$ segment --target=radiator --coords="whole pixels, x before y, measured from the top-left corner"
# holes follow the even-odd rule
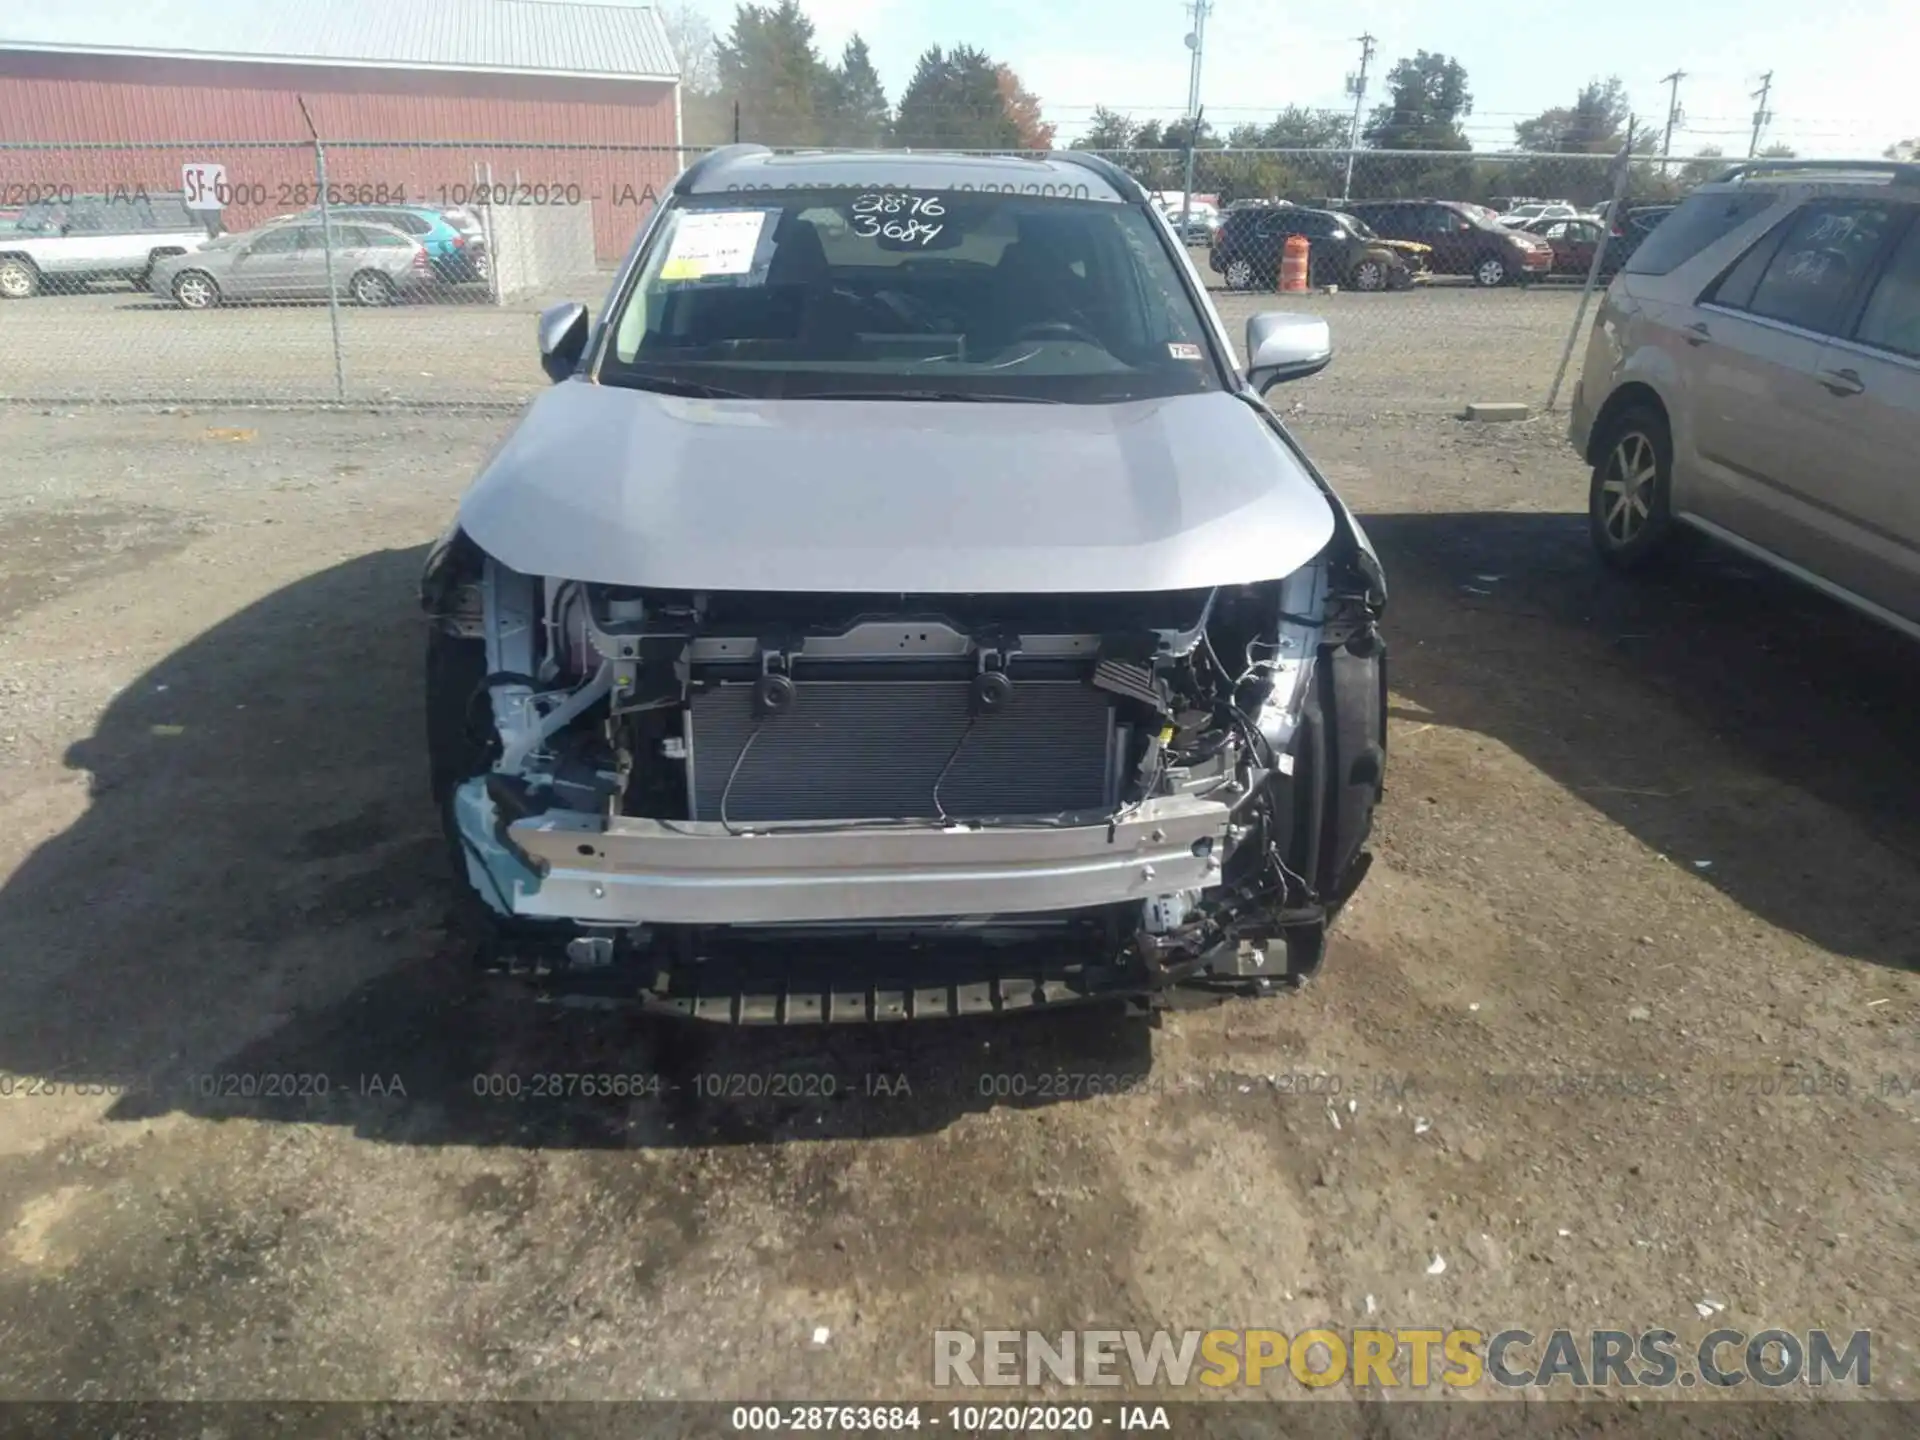
[[[967,682],[946,680],[800,681],[791,707],[763,719],[755,716],[750,683],[726,683],[694,695],[688,718],[690,811],[696,820],[720,820],[723,792],[728,822],[894,818],[1028,816],[1103,809],[1112,803],[1117,786],[1116,733],[1110,697],[1078,681],[1019,681],[1005,709],[976,717],[969,714]]]

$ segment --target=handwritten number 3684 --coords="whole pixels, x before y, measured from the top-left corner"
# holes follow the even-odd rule
[[[863,238],[882,237],[899,242],[927,244],[940,233],[942,225],[929,224],[917,219],[896,220],[882,224],[878,217],[870,214],[855,214],[853,220],[855,234]]]

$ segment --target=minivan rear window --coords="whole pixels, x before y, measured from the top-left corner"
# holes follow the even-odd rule
[[[1778,194],[1749,190],[1695,194],[1662,219],[1631,256],[1624,268],[1629,274],[1666,275],[1777,202]]]

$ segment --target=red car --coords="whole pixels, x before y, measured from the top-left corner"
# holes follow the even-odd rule
[[[1583,277],[1590,271],[1595,251],[1605,227],[1604,222],[1584,217],[1539,219],[1520,228],[1545,240],[1552,247],[1552,275],[1568,275]],[[1609,252],[1603,263],[1603,274],[1610,275],[1618,268],[1618,257],[1625,253],[1625,247],[1618,244],[1616,239],[1609,241]]]

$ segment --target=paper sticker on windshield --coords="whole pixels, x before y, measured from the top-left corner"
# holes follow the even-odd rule
[[[683,210],[667,257],[659,273],[662,280],[700,279],[711,276],[740,275],[750,272],[768,213],[763,210],[729,211]]]
[[[1189,343],[1170,342],[1168,346],[1169,352],[1174,359],[1192,361],[1199,361],[1203,359],[1203,353],[1200,345]]]

